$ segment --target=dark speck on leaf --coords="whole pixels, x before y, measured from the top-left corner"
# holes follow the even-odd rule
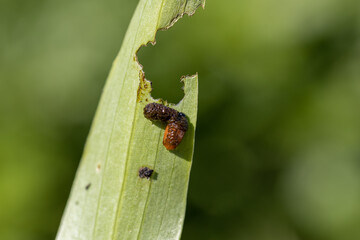
[[[155,170],[145,167],[141,167],[139,170],[139,177],[141,178],[145,178],[149,179],[153,173],[154,171]]]

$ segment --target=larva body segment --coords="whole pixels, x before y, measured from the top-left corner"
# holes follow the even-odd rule
[[[184,113],[179,112],[174,109],[165,106],[161,104],[153,103],[149,103],[151,104],[146,105],[144,109],[144,116],[151,120],[158,120],[167,123],[163,139],[163,145],[169,150],[174,150],[181,142],[188,128],[188,122],[186,117]]]

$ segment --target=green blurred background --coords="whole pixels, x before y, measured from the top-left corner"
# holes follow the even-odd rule
[[[200,10],[191,18],[186,16],[168,31],[158,33],[156,46],[143,47],[139,52],[139,58],[148,78],[153,82],[153,96],[177,103],[183,96],[179,79],[183,75],[199,72],[199,115],[197,127],[195,153],[189,188],[187,213],[182,239],[299,240],[360,240],[360,2],[356,0],[241,0],[215,1],[207,0],[206,10]],[[113,61],[118,51],[137,2],[132,0],[0,0],[0,112],[0,240],[31,240],[54,239],[104,83]]]

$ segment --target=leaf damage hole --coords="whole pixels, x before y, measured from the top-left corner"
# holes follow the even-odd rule
[[[152,46],[159,42],[155,47],[148,47],[149,43],[140,47],[137,52],[135,57],[142,69],[140,72],[140,84],[138,92],[138,100],[141,99],[141,95],[151,91],[151,96],[155,99],[165,99],[166,102],[177,103],[181,101],[184,96],[183,88],[183,84],[180,79],[181,79],[183,75],[193,75],[198,71],[199,67],[197,63],[197,59],[193,59],[195,49],[197,44],[193,37],[186,34],[191,25],[193,24],[197,14],[196,14],[190,18],[189,16],[184,17],[164,33],[158,30],[156,34],[156,39],[154,42],[150,42]],[[150,89],[144,89],[143,87],[147,88],[149,84]],[[146,70],[147,79],[145,77],[145,72]],[[151,78],[151,82],[146,80]],[[175,26],[176,30],[172,30]]]

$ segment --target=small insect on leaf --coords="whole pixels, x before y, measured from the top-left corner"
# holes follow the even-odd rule
[[[161,104],[155,103],[150,103],[145,106],[144,111],[144,115],[147,119],[157,121],[161,121],[167,123],[163,139],[163,144],[167,150],[174,150],[181,142],[188,128],[188,122],[185,114],[177,111],[177,110],[167,107]]]
[[[145,178],[149,179],[153,173],[154,171],[155,170],[145,167],[141,167],[139,170],[139,177],[141,178]]]

